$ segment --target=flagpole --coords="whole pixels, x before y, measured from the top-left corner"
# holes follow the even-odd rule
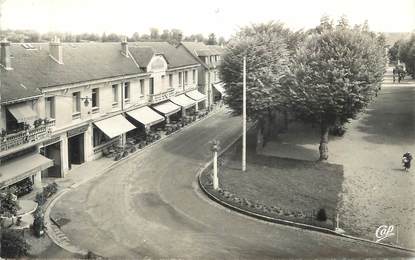
[[[246,170],[246,56],[244,56],[243,59],[243,130],[242,149],[242,171],[245,172]]]

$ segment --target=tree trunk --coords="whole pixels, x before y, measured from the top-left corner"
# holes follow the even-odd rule
[[[257,129],[256,153],[259,154],[260,154],[264,146],[264,126],[263,121],[261,118],[258,122]]]
[[[328,143],[329,129],[328,125],[324,122],[322,122],[321,125],[321,129],[320,144],[319,148],[320,156],[320,161],[327,160],[328,158]]]
[[[283,114],[284,120],[284,125],[283,130],[286,131],[288,130],[288,111],[286,110],[285,109]]]

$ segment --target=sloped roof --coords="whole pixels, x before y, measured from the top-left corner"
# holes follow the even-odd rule
[[[120,43],[62,43],[63,51],[63,64],[59,64],[49,56],[49,47],[48,43],[32,43],[33,49],[26,49],[20,44],[11,44],[11,67],[14,69],[7,71],[0,68],[0,73],[1,87],[0,91],[1,97],[1,102],[8,102],[16,99],[20,99],[41,94],[39,89],[48,87],[88,81],[140,73],[143,72],[136,65],[133,60],[122,55]]]
[[[216,45],[207,45],[202,42],[181,42],[181,46],[182,46],[190,52],[199,62],[201,64],[206,68],[207,68],[211,67],[199,57],[203,57],[216,55],[220,55],[224,54],[225,50],[220,46]],[[182,48],[177,48],[180,49]]]
[[[192,65],[197,65],[200,63],[195,58],[184,50],[175,47],[167,42],[129,42],[128,44],[130,53],[132,54],[134,58],[141,67],[141,63],[146,64],[144,67],[147,66],[150,61],[152,56],[151,55],[150,60],[148,60],[149,54],[146,54],[143,52],[151,50],[153,51],[152,55],[156,54],[162,54],[166,59],[168,63],[168,68],[175,68],[187,66]],[[141,57],[145,61],[139,61]]]
[[[143,68],[147,67],[155,53],[154,49],[151,47],[130,46],[129,46],[129,51],[137,63],[140,67],[141,68]]]
[[[221,46],[217,45],[207,45],[202,42],[182,42],[181,44],[189,50],[194,54],[200,56],[217,55],[221,55],[224,53],[224,49]],[[200,54],[205,54],[203,55]]]

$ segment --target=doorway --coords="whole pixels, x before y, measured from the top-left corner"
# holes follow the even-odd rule
[[[51,144],[42,148],[41,147],[40,153],[46,157],[52,160],[53,160],[54,164],[53,166],[48,168],[43,171],[42,172],[42,177],[54,177],[58,178],[63,177],[61,173],[61,154],[60,150],[61,146],[60,142],[56,142],[58,143]]]
[[[68,138],[68,164],[70,170],[75,165],[79,165],[83,163],[84,163],[84,133]]]

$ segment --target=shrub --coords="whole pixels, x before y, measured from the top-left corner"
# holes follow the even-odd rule
[[[3,232],[1,242],[1,257],[6,258],[18,258],[22,257],[27,256],[29,249],[30,251],[30,246],[25,240],[18,232],[7,229]]]
[[[50,184],[49,184],[45,187],[44,187],[43,191],[46,198],[49,198],[50,197],[57,192],[58,188],[56,183],[54,182]]]
[[[36,195],[35,201],[39,204],[37,205],[43,205],[46,201],[46,199],[44,195],[44,194],[43,190],[42,192],[38,192]]]
[[[38,207],[34,213],[33,212],[34,218],[34,219],[32,227],[34,233],[36,237],[39,237],[43,235],[43,231],[45,227],[44,222],[44,217],[42,207]]]
[[[319,221],[325,221],[327,220],[327,216],[326,212],[324,208],[321,208],[317,213],[316,219]]]

